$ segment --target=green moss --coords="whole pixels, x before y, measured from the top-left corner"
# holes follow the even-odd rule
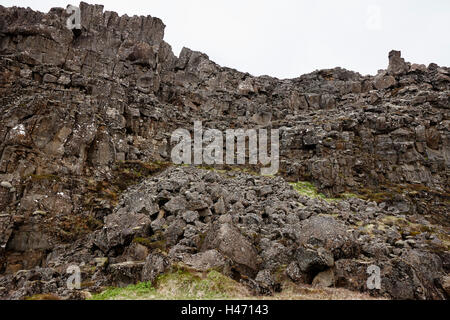
[[[110,288],[99,294],[93,295],[91,300],[229,300],[238,299],[243,300],[264,299],[287,300],[302,300],[309,299],[334,300],[339,299],[350,300],[355,298],[351,293],[346,291],[340,292],[339,289],[316,289],[309,287],[304,287],[298,286],[290,281],[286,280],[282,282],[283,289],[283,293],[275,293],[273,297],[259,297],[253,296],[245,286],[231,279],[216,271],[212,271],[205,273],[190,271],[181,267],[176,267],[173,271],[157,278],[155,285],[148,283],[142,283],[124,288]],[[284,277],[286,266],[280,266],[276,273],[281,281]],[[359,296],[359,299],[363,298],[367,299],[370,296]]]
[[[138,237],[133,239],[134,244],[135,243],[140,244],[150,249],[155,250],[159,249],[160,250],[164,252],[167,248],[167,245],[166,240],[162,239],[162,240],[157,237],[147,238]]]
[[[286,265],[281,265],[275,270],[274,275],[275,281],[280,283],[287,280],[286,270],[288,266]]]
[[[25,300],[60,300],[60,298],[54,295],[50,294],[38,294],[30,297],[26,297]]]
[[[136,285],[132,285],[125,288],[110,288],[106,290],[99,294],[93,295],[90,300],[117,300],[115,299],[124,300],[131,300],[143,298],[144,296],[148,296],[154,294],[156,290],[149,281],[148,282],[140,283]]]
[[[61,178],[58,176],[50,174],[44,174],[42,175],[31,175],[31,179],[35,182],[40,181],[61,181]]]
[[[143,179],[154,175],[166,169],[172,165],[171,163],[156,161],[151,162],[135,161],[121,161],[118,162],[114,171],[115,177],[114,181],[111,181],[113,185],[118,187],[120,191],[124,191],[129,187],[138,183]]]
[[[378,190],[367,188],[362,188],[358,190],[358,194],[357,197],[364,200],[370,201],[374,201],[378,203],[387,202],[392,201],[395,195],[395,193],[389,190],[388,191],[382,190]]]
[[[200,299],[205,300],[228,299],[232,296],[231,294],[238,283],[226,277],[218,272],[212,271],[208,273],[205,279],[203,279],[198,275],[180,270],[178,272],[160,276],[157,281],[159,290],[162,294],[170,299],[183,300],[189,300]]]
[[[312,198],[324,198],[326,197],[322,194],[318,193],[316,188],[312,183],[308,182],[299,182],[295,183],[291,183],[294,189],[302,195]]]
[[[445,249],[442,250],[446,250],[450,249],[450,238],[445,228],[441,226],[437,225],[424,225],[419,223],[415,223],[399,217],[393,216],[387,216],[382,218],[380,222],[388,226],[396,226],[399,230],[400,234],[404,237],[409,236],[417,236],[423,233],[428,233],[433,235],[437,237],[442,243],[441,247]],[[432,247],[439,247],[432,244],[428,244]]]
[[[338,218],[339,216],[339,214],[337,213],[333,213],[331,214],[319,214],[319,216],[323,216],[328,217]]]
[[[86,218],[86,225],[88,228],[88,229],[93,231],[101,229],[103,226],[103,222],[90,215]]]
[[[291,186],[298,192],[302,195],[307,197],[316,199],[316,198],[324,200],[330,202],[334,201],[338,201],[340,199],[332,198],[328,198],[323,194],[318,192],[317,188],[311,183],[310,182],[300,181],[301,182],[291,183]]]
[[[400,194],[401,195],[409,196],[413,200],[422,197],[427,198],[430,194],[437,198],[447,202],[450,195],[447,193],[436,190],[431,189],[423,184],[391,184],[387,183],[376,187],[362,188],[357,189],[358,198],[365,200],[376,201],[377,203],[394,201],[396,195]]]
[[[195,167],[202,170],[211,171],[221,175],[225,175],[231,173],[243,173],[248,174],[254,176],[260,176],[260,175],[256,170],[255,168],[246,166],[241,166],[243,165],[237,166],[224,165],[212,166],[201,165]]]

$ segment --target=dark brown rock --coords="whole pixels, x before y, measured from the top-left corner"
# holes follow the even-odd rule
[[[223,224],[217,223],[211,227],[206,236],[202,247],[202,251],[215,249],[227,258],[231,259],[238,271],[245,275],[253,276],[257,274],[259,258],[257,252],[253,245],[243,236],[237,228],[230,224],[226,223]]]

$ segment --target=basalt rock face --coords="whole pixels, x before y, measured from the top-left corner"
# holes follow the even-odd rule
[[[290,281],[309,284],[323,282],[367,292],[367,265],[378,265],[382,271],[381,289],[370,293],[401,299],[444,299],[448,297],[449,244],[450,90],[450,69],[432,64],[428,66],[406,63],[397,50],[389,53],[389,67],[372,77],[341,69],[322,70],[290,80],[253,76],[214,64],[205,54],[184,48],[177,58],[163,38],[165,25],[158,18],[121,16],[97,6],[80,3],[82,30],[74,33],[66,28],[66,10],[57,7],[46,14],[26,9],[0,7],[0,297],[18,299],[38,293],[56,293],[63,297],[77,298],[83,296],[66,288],[67,266],[81,265],[85,289],[94,291],[108,285],[121,285],[141,280],[151,281],[178,262],[203,271],[214,267],[264,293],[273,291],[281,275]],[[179,128],[192,129],[194,120],[202,121],[204,127],[224,131],[231,128],[280,129],[281,170],[278,178],[265,178],[221,168],[223,174],[192,168],[170,168],[170,133]],[[299,195],[286,181],[311,181],[329,198],[352,192],[352,198],[329,202]]]

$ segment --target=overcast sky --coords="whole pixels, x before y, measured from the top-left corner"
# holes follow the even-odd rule
[[[280,78],[292,78],[315,70],[340,66],[364,74],[376,74],[378,70],[386,68],[388,52],[392,49],[400,50],[407,61],[426,64],[433,62],[450,67],[450,0],[442,0],[257,0],[103,0],[84,2],[102,4],[108,10],[130,15],[149,15],[161,18],[166,25],[165,40],[170,44],[177,55],[184,46],[208,54],[211,59],[219,64],[256,75],[268,75]],[[69,3],[78,6],[79,1],[39,0],[0,0],[1,5],[26,7],[45,12],[52,7],[66,7]]]

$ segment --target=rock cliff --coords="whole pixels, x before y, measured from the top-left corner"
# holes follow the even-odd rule
[[[257,294],[273,294],[285,281],[336,286],[396,299],[447,299],[449,294],[450,106],[450,68],[432,64],[428,66],[406,62],[398,51],[390,51],[388,67],[372,77],[338,68],[318,71],[293,79],[281,80],[267,76],[257,77],[215,64],[207,55],[184,48],[177,58],[164,40],[164,23],[156,17],[121,16],[81,2],[81,30],[77,33],[66,28],[67,12],[58,7],[45,14],[28,9],[0,7],[0,298],[15,299],[51,292],[62,297],[78,297],[76,292],[66,289],[67,266],[81,265],[85,291],[98,291],[105,286],[155,280],[156,276],[180,264],[199,270],[218,268],[225,274],[248,285]],[[204,127],[224,131],[231,128],[280,129],[280,171],[278,177],[263,177],[253,174],[257,166],[185,168],[171,164],[171,133],[178,128],[192,128],[195,120],[202,121]],[[368,265],[378,265],[382,271],[381,290],[369,290],[366,285]]]

